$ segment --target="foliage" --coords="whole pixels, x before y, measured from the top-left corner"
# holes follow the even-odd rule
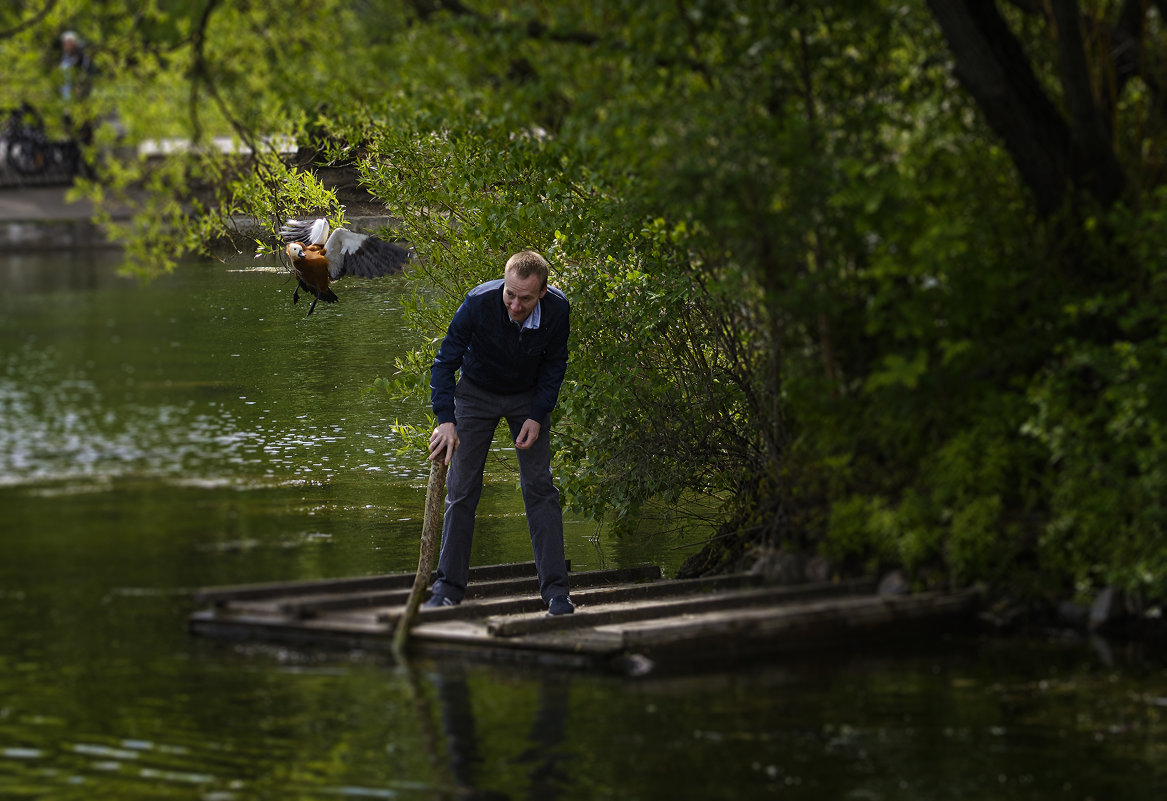
[[[1118,207],[1108,219],[1114,228],[1113,247],[1139,266],[1128,283],[1120,273],[1110,280],[1109,292],[1094,286],[1090,295],[1079,293],[1065,299],[1059,311],[1070,334],[1061,340],[1028,389],[1032,412],[1023,429],[1043,445],[1047,461],[1049,519],[1039,543],[1041,561],[1058,574],[1075,576],[1082,589],[1105,582],[1139,594],[1161,595],[1164,588],[1164,499],[1167,486],[1163,450],[1167,410],[1163,402],[1167,370],[1162,349],[1167,337],[1163,316],[1165,255],[1163,189],[1154,203],[1138,214]]]
[[[995,25],[997,4],[900,2],[777,3],[758,0],[667,2],[389,2],[150,2],[130,21],[108,4],[59,3],[42,19],[0,40],[27,94],[45,94],[45,34],[67,24],[90,29],[101,74],[91,110],[100,120],[101,173],[85,190],[101,203],[140,204],[132,225],[115,231],[144,275],[172,265],[176,240],[193,249],[249,215],[272,229],[286,216],[313,210],[341,219],[345,211],[312,170],[324,164],[353,164],[368,192],[385,203],[420,256],[411,308],[417,347],[378,386],[425,401],[430,360],[465,291],[498,272],[509,253],[528,246],[549,256],[555,281],[573,300],[573,356],[557,415],[559,475],[571,504],[627,533],[649,514],[700,520],[719,536],[703,557],[703,567],[731,565],[756,544],[826,552],[843,571],[905,565],[922,585],[979,581],[1051,595],[1107,583],[1160,596],[1167,590],[1163,526],[1162,285],[1166,205],[1157,158],[1165,131],[1154,96],[1160,21],[1151,11],[1138,29],[1100,25],[1108,9],[1084,3],[1088,50],[1114,140],[1090,142],[1116,159],[1105,187],[1076,161],[1037,188],[974,66],[988,53],[1034,72],[1031,86],[1084,131],[1083,82],[1070,80],[1064,19],[1045,19],[1039,4],[1014,4],[1000,20],[998,49],[967,50],[953,37],[977,15]],[[1143,37],[1147,59],[1114,73],[1101,37],[1116,30]],[[136,155],[143,139],[184,136],[193,147],[162,161]],[[223,135],[248,149],[243,159],[210,146]],[[280,142],[296,143],[296,159],[277,153]],[[12,31],[19,10],[1,20]]]

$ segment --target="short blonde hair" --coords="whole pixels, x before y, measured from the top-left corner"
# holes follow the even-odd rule
[[[513,271],[518,277],[525,279],[533,275],[539,277],[543,289],[547,286],[549,273],[549,265],[545,258],[535,251],[525,250],[514,254],[508,259],[505,269],[508,273]]]

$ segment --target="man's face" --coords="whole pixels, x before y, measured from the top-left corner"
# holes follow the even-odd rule
[[[504,278],[504,285],[503,298],[511,320],[517,323],[523,323],[533,311],[539,300],[547,292],[538,276],[532,275],[523,279],[511,271],[507,271]]]

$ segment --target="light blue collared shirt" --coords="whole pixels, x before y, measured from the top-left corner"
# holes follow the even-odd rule
[[[520,324],[511,319],[512,324],[519,326],[520,330],[530,330],[539,329],[541,322],[541,308],[542,302],[540,299],[537,303],[534,309],[528,317]],[[508,311],[508,320],[509,319],[509,309]]]

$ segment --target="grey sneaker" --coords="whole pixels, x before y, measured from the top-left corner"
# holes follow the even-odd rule
[[[576,610],[568,595],[560,595],[552,598],[548,606],[548,615],[554,616],[571,614]]]
[[[457,606],[458,602],[447,596],[439,594],[435,594],[422,604],[422,608],[435,608]]]

